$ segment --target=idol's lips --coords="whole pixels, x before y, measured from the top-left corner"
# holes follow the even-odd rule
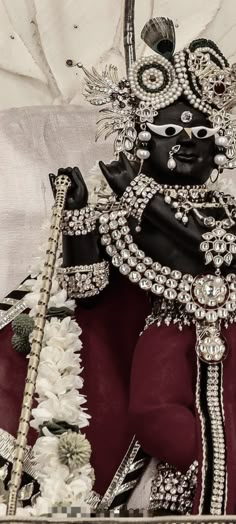
[[[176,156],[177,159],[181,161],[185,161],[190,162],[195,160],[196,159],[196,155],[192,154],[194,153],[187,152],[189,153],[185,152],[179,152]]]

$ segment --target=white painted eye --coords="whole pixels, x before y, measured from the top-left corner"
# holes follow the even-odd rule
[[[203,126],[192,127],[192,132],[195,137],[199,139],[203,139],[208,138],[214,135],[218,132],[219,128],[210,128]]]
[[[183,129],[183,127],[178,125],[172,124],[161,125],[157,125],[149,123],[147,123],[147,125],[151,131],[153,131],[154,134],[165,137],[169,137],[168,138],[176,135],[180,133]]]

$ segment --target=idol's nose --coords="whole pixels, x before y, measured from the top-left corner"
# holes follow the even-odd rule
[[[186,132],[188,136],[191,140],[192,136],[192,129],[190,128],[184,128],[185,134]]]
[[[192,129],[190,128],[184,128],[180,134],[179,133],[178,142],[179,144],[188,145],[188,144],[191,145],[193,144],[192,136]]]

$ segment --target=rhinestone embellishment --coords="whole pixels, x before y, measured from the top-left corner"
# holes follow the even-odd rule
[[[197,304],[206,308],[213,308],[218,307],[224,305],[228,294],[228,285],[223,277],[209,274],[210,275],[200,276],[194,280],[192,288],[192,295],[193,299]]]
[[[193,117],[192,113],[189,111],[184,111],[181,115],[181,120],[183,123],[187,123],[191,122],[191,121]]]
[[[226,343],[224,339],[220,333],[216,325],[212,326],[208,326],[203,328],[198,328],[197,332],[198,336],[198,340],[196,346],[196,351],[200,359],[208,363],[217,363],[225,359],[227,352],[227,348]]]
[[[196,324],[197,334],[196,351],[200,359],[211,364],[217,363],[224,359],[227,354],[227,349],[224,338],[221,334],[221,327],[236,320],[236,275],[231,273],[224,277],[220,275],[219,270],[214,274],[201,275],[194,277],[189,274],[184,274],[167,266],[163,266],[158,262],[154,262],[152,258],[147,256],[134,241],[130,231],[125,211],[121,209],[113,212],[100,221],[100,225],[104,226],[104,224],[108,226],[101,235],[101,241],[112,260],[113,265],[134,284],[138,285],[144,292],[150,292],[157,298],[165,301],[165,310],[172,307],[174,312],[176,306],[180,310],[182,318],[180,328],[185,325]],[[215,227],[214,231],[204,234],[202,243],[203,250],[209,249],[210,243],[214,244],[215,253],[219,253],[213,258],[224,256],[226,244],[232,242],[231,246],[234,245],[234,236],[223,228]],[[174,315],[167,313],[165,322],[168,326],[171,321],[179,322]],[[118,233],[118,239],[113,237]],[[117,229],[113,229],[114,224]]]

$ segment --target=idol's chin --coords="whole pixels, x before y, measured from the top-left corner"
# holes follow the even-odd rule
[[[205,183],[205,178],[203,181],[202,178],[202,173],[196,172],[193,165],[192,167],[190,164],[186,164],[182,165],[182,170],[178,165],[173,171],[169,171],[164,177],[161,178],[165,178],[165,182],[164,183],[171,185],[201,185]]]
[[[196,158],[194,158],[190,157],[192,158],[184,159],[176,158],[176,167],[174,171],[177,175],[181,175],[192,176],[196,177]]]
[[[202,172],[199,172],[199,167],[197,170],[196,167],[196,159],[190,161],[190,159],[187,161],[181,161],[176,159],[176,168],[172,171],[174,177],[183,179],[183,182],[190,184],[199,184],[203,183],[201,179],[202,177]]]

